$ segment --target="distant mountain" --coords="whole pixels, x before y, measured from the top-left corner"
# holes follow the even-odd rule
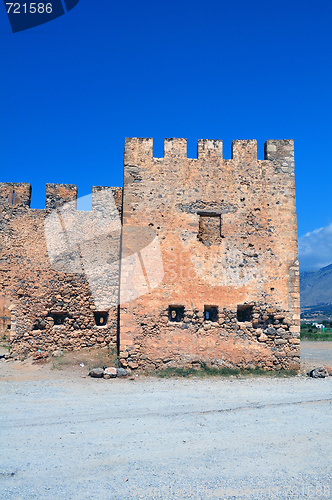
[[[332,304],[332,264],[331,264],[319,270],[300,273],[300,286],[301,308],[325,304]]]

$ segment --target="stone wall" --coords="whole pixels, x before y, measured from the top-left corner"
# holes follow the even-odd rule
[[[92,211],[76,211],[77,188],[71,185],[51,184],[46,185],[46,202],[45,209],[30,209],[31,186],[27,184],[1,183],[0,188],[0,229],[1,233],[0,254],[0,302],[11,310],[11,321],[6,334],[10,336],[12,352],[13,356],[23,356],[39,349],[51,352],[59,347],[73,350],[94,346],[108,346],[116,352],[117,344],[117,308],[119,288],[119,257],[120,231],[111,233],[104,231],[100,222],[99,211],[104,217],[105,211],[109,214],[109,195],[101,205],[103,200],[99,193],[107,188],[94,187],[92,195]],[[116,267],[108,293],[115,297],[104,306],[98,301],[90,287],[101,277],[90,279],[81,263],[85,262],[91,251],[101,256],[104,261],[111,256]],[[122,197],[122,188],[111,188],[112,196],[119,211],[117,215],[120,224]],[[71,240],[73,228],[83,235],[79,242]],[[48,242],[46,235],[48,230]]]
[[[186,139],[165,139],[164,158],[154,158],[152,139],[132,139],[126,140],[124,170],[123,229],[149,227],[158,238],[164,269],[163,281],[159,286],[129,301],[121,303],[120,322],[121,341],[120,354],[121,363],[132,368],[158,368],[168,366],[193,366],[203,362],[217,366],[246,367],[260,366],[270,369],[299,368],[299,299],[293,141],[267,141],[265,145],[265,160],[258,161],[256,141],[233,141],[231,160],[222,159],[222,141],[203,140],[198,142],[197,159],[186,158]],[[137,262],[137,275],[143,265],[153,275],[148,255],[145,261]],[[124,270],[121,275],[121,290],[130,278]],[[147,244],[143,238],[136,246],[143,248]]]

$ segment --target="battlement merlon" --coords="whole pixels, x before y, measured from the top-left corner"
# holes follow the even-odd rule
[[[274,164],[277,173],[284,173],[294,175],[294,140],[267,140],[264,145],[264,156],[265,160],[268,160]]]
[[[17,207],[30,207],[31,199],[31,185],[27,183],[0,183],[0,205],[4,206]]]
[[[197,143],[197,159],[218,158],[223,159],[223,140],[200,139]]]
[[[77,193],[77,189],[76,185],[68,184],[61,184],[48,183],[46,186],[46,198],[45,209],[50,210],[58,208],[69,202],[74,202],[73,204],[76,208]]]
[[[244,162],[249,164],[257,162],[257,140],[233,140],[231,147],[231,159],[236,163],[240,164]]]
[[[107,209],[112,212],[113,207],[115,207],[121,216],[122,211],[122,207],[123,187],[98,186],[92,186],[92,210],[102,211],[103,213]]]
[[[287,173],[287,169],[294,169],[294,140],[266,140],[264,147],[264,160],[269,160],[282,172]],[[140,166],[145,160],[153,158],[153,138],[126,138],[125,144],[124,163],[125,166]],[[257,163],[257,140],[236,140],[232,142],[232,160],[238,163]],[[202,139],[197,142],[197,159],[219,158],[223,159],[223,142],[220,140]],[[164,158],[187,158],[187,140],[182,138],[164,139]]]
[[[77,189],[76,185],[66,184],[58,184],[48,183],[46,186],[46,198],[45,209],[48,211],[62,207],[68,203],[68,210],[77,210]],[[30,208],[31,200],[31,185],[27,183],[8,183],[4,182],[0,184],[0,206],[8,208]],[[122,210],[122,201],[123,187],[99,186],[92,186],[92,210],[100,210],[105,211],[110,205],[115,206],[120,214]],[[37,210],[45,210],[43,209],[34,209]]]

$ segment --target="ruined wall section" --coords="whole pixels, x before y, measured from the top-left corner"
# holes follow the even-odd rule
[[[93,187],[91,212],[76,211],[77,186],[61,184],[47,184],[45,209],[30,209],[31,186],[27,184],[1,183],[0,188],[0,300],[11,313],[11,320],[7,332],[10,337],[13,355],[24,356],[39,349],[51,352],[59,348],[75,350],[85,347],[99,346],[103,347],[108,345],[116,351],[117,341],[117,308],[119,285],[119,264],[120,232],[116,236],[108,235],[99,225],[100,220],[96,216],[98,210],[103,214],[109,210],[107,203],[109,195],[103,200],[99,193],[107,188]],[[81,252],[84,246],[86,252],[96,248],[96,241],[106,248],[102,256],[104,260],[101,264],[105,267],[105,259],[110,258],[117,263],[117,272],[108,285],[115,297],[112,307],[100,309],[91,290],[91,286],[82,262]],[[122,188],[112,188],[113,197],[118,210],[116,220],[120,221],[122,205]],[[54,232],[53,237],[53,246],[47,243],[45,233],[46,221],[51,221],[55,217],[55,225],[49,224]],[[70,239],[73,228],[82,233],[80,245],[73,245]],[[53,248],[57,258],[49,258]],[[78,252],[79,266],[75,268],[77,253]],[[61,241],[65,241],[65,245],[61,249]]]
[[[193,365],[205,362],[219,366],[260,366],[268,369],[299,368],[299,297],[294,172],[294,153],[292,141],[267,141],[265,145],[265,160],[257,160],[257,141],[233,141],[231,160],[222,159],[222,141],[202,140],[197,143],[197,159],[187,158],[185,139],[165,139],[164,158],[154,158],[152,139],[126,139],[124,166],[124,189],[123,214],[124,234],[127,227],[150,228],[158,236],[164,268],[164,279],[158,287],[121,305],[120,331],[121,363],[133,367],[157,367],[179,365]],[[121,289],[131,279],[131,287],[136,285],[123,268],[121,272]],[[143,237],[137,246],[143,248],[146,244]]]

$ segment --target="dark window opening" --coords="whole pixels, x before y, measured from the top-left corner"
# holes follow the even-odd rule
[[[94,312],[94,316],[96,325],[99,326],[104,326],[107,324],[108,318],[108,312],[106,311],[103,311],[99,312]]]
[[[237,320],[240,322],[248,322],[252,320],[252,312],[253,306],[251,305],[238,305],[237,310]]]
[[[206,321],[217,322],[218,320],[218,307],[216,306],[204,306],[204,320]]]
[[[11,325],[9,323],[7,326],[8,331],[10,328],[11,330]]]
[[[63,325],[66,317],[66,313],[58,312],[54,313],[51,313],[51,317],[52,317],[54,321],[54,325],[56,326]]]
[[[213,244],[220,244],[223,237],[221,234],[221,214],[208,212],[199,212],[199,229],[197,237],[204,245],[209,246]]]
[[[169,321],[174,322],[179,322],[183,321],[184,317],[184,306],[169,306]]]
[[[46,325],[46,322],[43,320],[36,320],[33,326],[33,330],[41,330],[45,329]]]

